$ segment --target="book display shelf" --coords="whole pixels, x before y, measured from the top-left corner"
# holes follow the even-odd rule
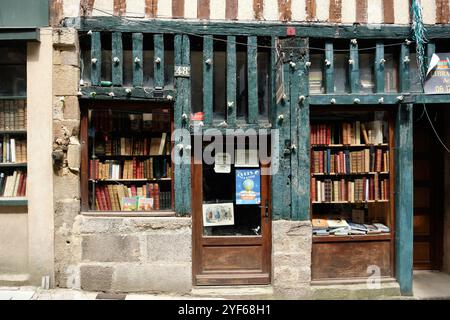
[[[150,212],[171,211],[173,207],[173,174],[171,156],[171,144],[172,118],[170,109],[166,108],[141,111],[128,111],[113,109],[89,109],[88,114],[88,135],[89,139],[88,162],[88,193],[90,211],[111,212]]]
[[[0,205],[27,205],[26,192],[27,168],[27,132],[26,99],[20,99],[8,100],[0,100]]]
[[[393,272],[393,247],[394,209],[393,202],[394,174],[393,122],[389,112],[368,109],[364,111],[343,110],[326,112],[313,109],[311,119],[311,200],[313,235],[312,274],[313,280],[322,280],[366,278],[370,275],[366,269],[370,266],[380,267],[381,276],[391,277]]]

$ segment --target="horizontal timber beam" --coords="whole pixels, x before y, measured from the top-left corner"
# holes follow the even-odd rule
[[[287,36],[287,27],[294,27],[297,35],[304,37],[339,38],[379,39],[381,38],[400,39],[404,40],[410,36],[410,25],[342,25],[318,23],[295,23],[245,22],[247,23],[207,21],[163,20],[123,19],[115,17],[92,17],[78,18],[65,18],[63,25],[67,27],[73,27],[82,31],[99,31],[112,32],[110,31],[186,34],[192,33],[197,34],[245,35],[264,36]],[[450,31],[450,25],[444,25],[442,26],[429,26],[427,29],[427,37],[430,39],[442,36],[442,32]]]
[[[113,87],[103,87],[92,86],[88,87],[81,87],[80,94],[80,99],[112,100],[148,100],[170,102],[175,100],[176,94],[175,90],[164,90],[162,91],[151,88],[135,88]]]

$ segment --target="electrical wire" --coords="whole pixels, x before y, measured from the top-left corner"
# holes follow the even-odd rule
[[[153,20],[140,20],[130,19],[129,17],[115,16],[113,13],[99,9],[94,7],[93,10],[97,11],[106,15],[120,19],[129,22],[142,25],[148,26]],[[243,42],[236,41],[232,41],[227,39],[212,37],[212,40],[219,42],[229,43],[237,45],[266,49],[278,49],[272,46],[259,44],[253,45]],[[196,37],[201,38],[209,37],[211,35],[204,34],[200,34],[171,28],[167,28],[159,26],[153,26],[155,29],[155,31],[161,31],[165,32],[186,34],[192,36]],[[413,43],[413,41],[407,39],[403,41],[395,43],[381,45],[384,47],[390,47],[399,46],[405,44],[405,42],[409,43]],[[378,46],[370,46],[372,47],[358,48],[357,51],[366,51],[375,50]],[[309,50],[316,51],[327,51],[327,49],[318,47],[308,47]],[[334,52],[350,52],[350,49],[333,49]],[[282,47],[285,49],[304,49],[304,47]]]

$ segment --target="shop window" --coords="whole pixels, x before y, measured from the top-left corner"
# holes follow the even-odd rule
[[[359,55],[360,80],[360,93],[372,93],[375,91],[374,70],[375,52],[361,52]]]
[[[3,205],[21,204],[26,204],[27,153],[27,121],[26,84],[27,80],[26,75],[26,44],[6,44],[0,47],[0,203]]]
[[[399,65],[398,64],[398,50],[394,50],[390,48],[385,47],[385,59],[386,61],[384,65],[385,75],[385,92],[398,92],[398,85],[399,81],[398,72]]]
[[[236,47],[237,52],[236,53],[236,92],[237,108],[237,112],[236,116],[238,120],[246,120],[248,116],[248,89],[247,82],[248,84],[247,56],[247,46],[239,44]],[[246,38],[237,37],[237,43],[245,43]]]
[[[410,56],[410,61],[409,65],[410,67],[409,72],[410,70],[410,92],[423,92],[422,84],[420,79],[419,70],[416,57],[417,57],[416,53],[415,52],[411,52],[409,58]]]
[[[269,76],[270,60],[270,52],[261,48],[258,48],[257,60],[258,76],[258,98],[259,114],[260,120],[268,120],[269,108],[270,108],[269,99],[269,87],[270,80]]]
[[[325,56],[323,53],[310,53],[310,59],[311,65],[309,71],[309,82],[310,86],[309,88],[311,94],[320,94],[325,93],[323,79],[323,67]]]
[[[393,265],[392,254],[394,220],[393,211],[393,149],[393,123],[391,114],[382,110],[360,111],[349,112],[345,110],[332,112],[312,109],[311,122],[311,196],[313,235],[313,253],[312,272],[313,280],[321,280],[335,278],[348,278],[367,277],[367,268],[375,265],[380,268],[381,276],[392,276]],[[351,253],[351,260],[347,255]]]
[[[349,74],[348,76],[349,68],[349,53],[335,52],[334,55],[334,88],[336,93],[344,93],[349,92]]]
[[[191,109],[192,113],[203,112],[203,68],[204,64],[202,43],[200,42],[191,43]]]
[[[224,42],[220,41],[214,41],[213,67],[214,65],[213,74],[213,119],[217,121],[218,120],[224,120],[226,117],[225,111],[226,103],[226,95],[227,91],[226,82],[226,54]]]
[[[152,212],[169,211],[173,210],[173,174],[171,156],[171,135],[173,123],[172,110],[168,107],[149,108],[145,106],[125,108],[105,106],[101,108],[90,108],[83,112],[83,121],[87,123],[88,131],[81,134],[88,135],[89,146],[87,152],[89,179],[84,186],[87,199],[83,199],[84,206],[91,211],[114,212],[124,211],[133,212]]]
[[[102,47],[101,54],[101,81],[112,81],[112,45],[111,40],[112,42],[112,37],[110,33],[102,33],[101,38],[101,49]]]

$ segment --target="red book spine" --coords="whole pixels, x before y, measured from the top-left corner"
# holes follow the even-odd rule
[[[311,180],[311,199],[312,201],[316,201],[316,179],[313,177]]]
[[[327,129],[327,144],[331,144],[331,128],[328,124]]]
[[[159,198],[160,194],[159,190],[159,186],[158,184],[154,184],[154,204],[155,210],[159,210],[160,208],[160,203]]]
[[[101,192],[101,187],[97,187],[95,191],[96,198],[98,203],[98,207],[96,209],[100,211],[103,211],[103,206]]]
[[[137,190],[135,185],[132,185],[131,188],[131,192],[133,197],[136,196],[137,196]]]

